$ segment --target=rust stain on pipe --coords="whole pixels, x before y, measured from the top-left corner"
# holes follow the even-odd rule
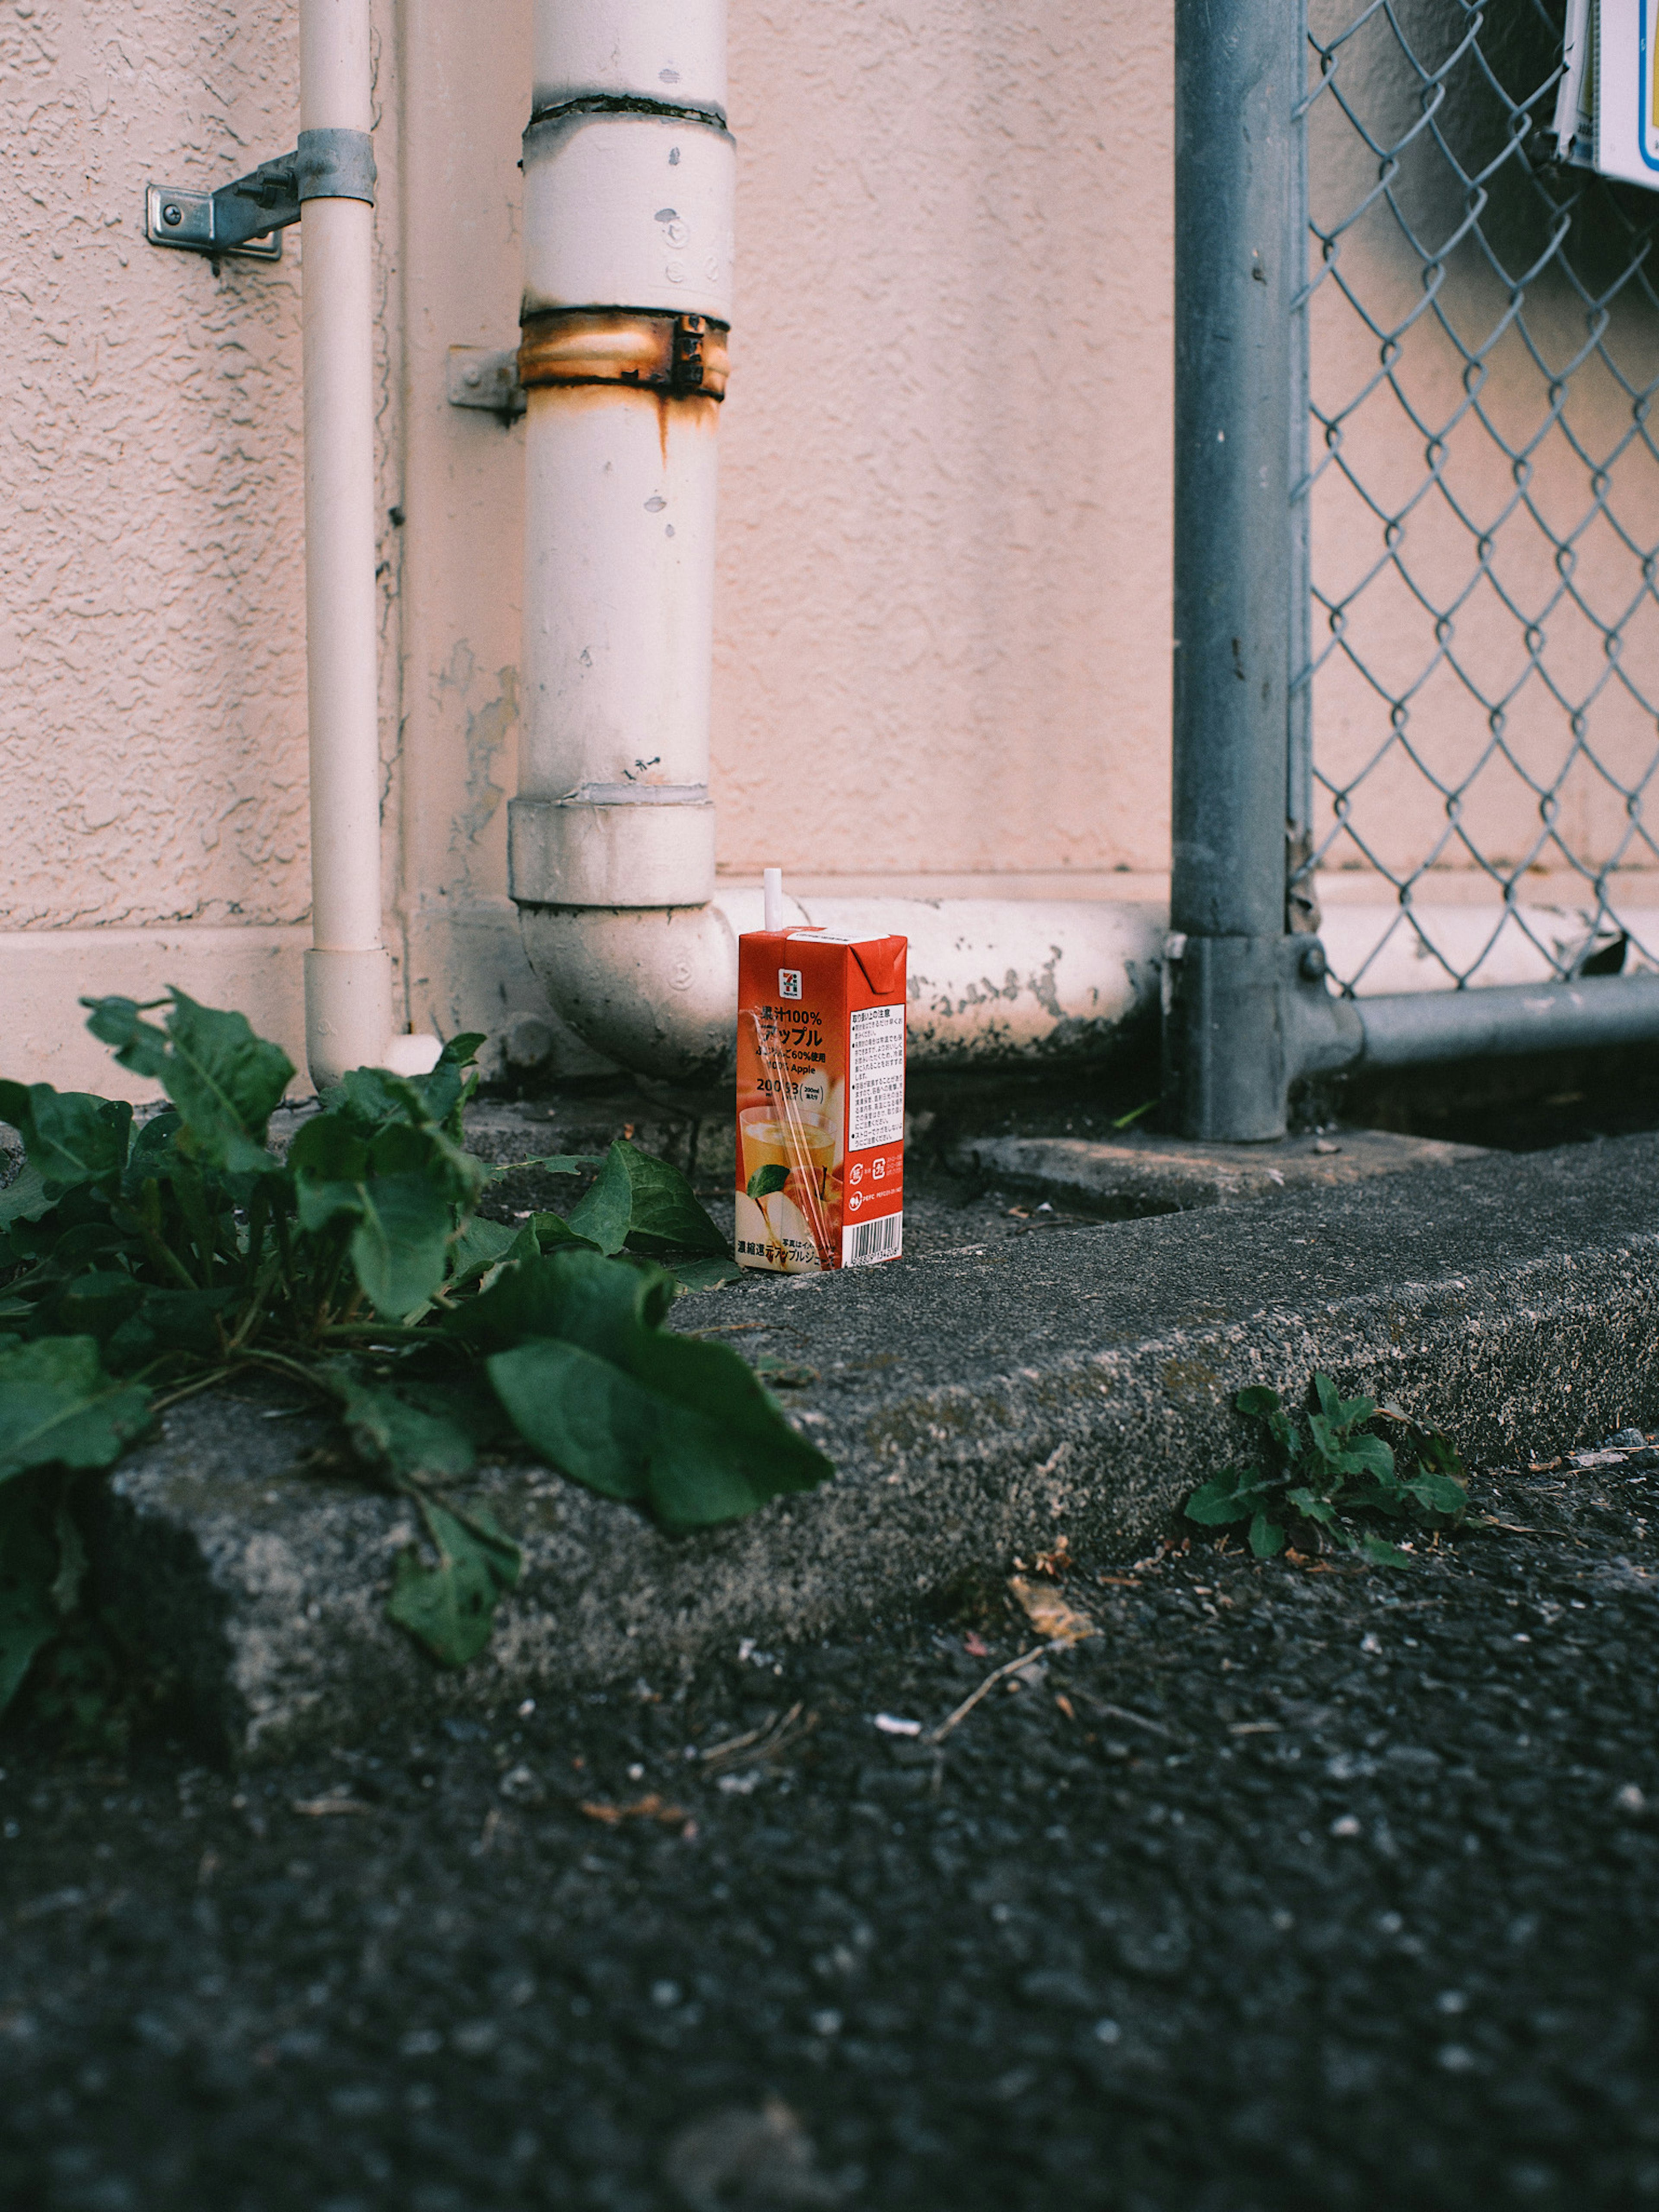
[[[529,395],[531,409],[556,408],[562,411],[598,411],[623,408],[649,408],[656,414],[661,437],[681,439],[694,433],[717,434],[720,407],[709,395],[693,393],[680,398],[622,384],[591,384],[532,388]]]
[[[728,329],[704,317],[648,314],[617,309],[583,309],[553,312],[532,317],[525,323],[519,355],[519,376],[525,387],[616,385],[651,391],[673,399],[696,398],[717,402],[724,398],[729,374]]]

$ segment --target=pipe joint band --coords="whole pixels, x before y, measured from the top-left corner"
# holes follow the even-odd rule
[[[520,904],[611,908],[675,908],[702,905],[714,895],[715,811],[702,787],[629,787],[624,799],[615,787],[596,787],[561,799],[520,797],[508,801],[509,892]]]
[[[535,314],[526,321],[518,360],[520,382],[526,387],[618,384],[682,397],[698,394],[720,400],[728,380],[728,329],[704,316],[652,314],[620,310],[576,310]]]
[[[671,101],[643,93],[613,93],[590,91],[540,101],[533,106],[529,128],[576,117],[592,115],[644,115],[652,118],[702,125],[724,133],[727,132],[727,118],[724,107],[712,103],[706,106]]]
[[[370,132],[348,128],[324,128],[301,131],[292,166],[297,178],[297,198],[300,203],[320,198],[351,198],[374,204],[377,174]]]

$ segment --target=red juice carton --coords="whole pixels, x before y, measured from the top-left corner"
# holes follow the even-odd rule
[[[795,1274],[878,1263],[902,1253],[907,939],[900,936],[861,939],[804,927],[748,933],[739,938],[735,1259],[744,1267]]]

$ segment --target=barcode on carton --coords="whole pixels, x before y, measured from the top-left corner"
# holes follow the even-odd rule
[[[846,1227],[842,1233],[842,1266],[845,1267],[882,1261],[900,1256],[902,1244],[902,1213],[899,1212]]]
[[[849,1115],[848,1148],[849,1153],[902,1141],[903,1132],[905,1009],[901,1004],[854,1010],[850,1015]]]

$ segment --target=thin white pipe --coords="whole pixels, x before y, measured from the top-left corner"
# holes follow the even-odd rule
[[[438,1041],[394,1036],[391,959],[381,941],[380,791],[377,682],[373,207],[358,198],[313,197],[304,203],[302,244],[306,577],[313,947],[306,958],[307,1054],[313,1081],[323,1090],[356,1065],[397,1065],[408,1073],[433,1064]],[[301,0],[301,130],[371,130],[372,121],[368,0]]]
[[[307,599],[314,939],[319,951],[349,952],[380,950],[381,915],[372,357],[372,208],[360,200],[316,198],[307,203],[303,241]]]

